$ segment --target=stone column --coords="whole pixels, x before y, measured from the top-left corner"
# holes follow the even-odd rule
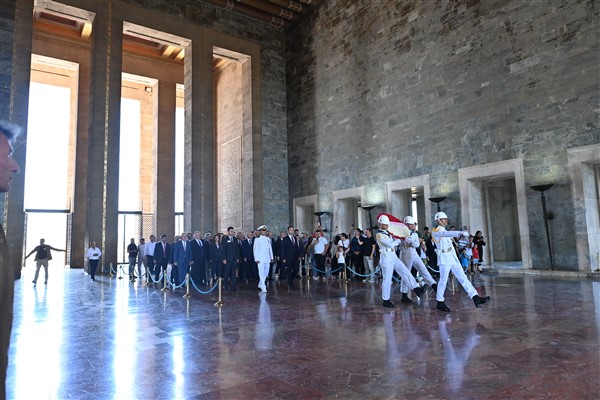
[[[75,151],[75,168],[73,180],[73,197],[71,203],[72,220],[71,221],[71,238],[70,245],[71,253],[70,264],[71,268],[84,268],[84,251],[86,248],[86,234],[88,226],[87,218],[88,216],[88,190],[87,186],[88,168],[88,154],[89,132],[90,125],[89,121],[91,108],[90,107],[90,84],[91,78],[90,63],[91,51],[86,60],[79,60],[79,76],[77,102],[77,121]]]
[[[98,10],[94,24],[92,36],[92,76],[90,92],[90,120],[88,156],[87,201],[88,226],[86,242],[94,240],[104,253],[102,264],[107,272],[109,263],[117,264],[118,228],[118,200],[120,111],[122,60],[122,42],[123,22],[117,19],[112,10],[113,5],[109,1],[104,8]]]
[[[185,96],[184,100],[185,114],[185,157],[184,180],[184,225],[187,231],[198,229],[203,231],[216,229],[215,222],[215,145],[213,111],[212,52],[212,45],[204,44],[201,38],[195,37],[185,50],[184,72]]]
[[[24,129],[13,146],[15,150],[14,157],[21,169],[21,173],[15,176],[11,186],[11,190],[6,197],[0,193],[0,197],[4,200],[0,202],[1,209],[5,212],[0,222],[4,224],[12,261],[19,271],[22,264],[24,231],[24,190],[27,130],[31,59],[33,12],[33,1],[2,1],[1,14],[2,21],[1,40],[0,44],[2,48],[1,67],[1,76],[0,118],[10,121]],[[4,72],[10,70],[10,75]]]
[[[431,227],[432,222],[427,220],[425,209],[427,206],[425,202],[425,197],[422,195],[417,195],[416,199],[417,209],[417,216],[412,215],[412,211],[410,214],[406,214],[417,218],[419,222],[418,230],[422,233],[424,226]]]
[[[158,87],[158,109],[156,114],[158,130],[156,140],[156,146],[155,181],[156,185],[155,196],[153,200],[153,212],[155,216],[156,235],[168,234],[170,241],[174,233],[175,219],[174,221],[175,203],[174,197],[175,189],[175,124],[176,102],[176,82],[167,80],[159,80]]]

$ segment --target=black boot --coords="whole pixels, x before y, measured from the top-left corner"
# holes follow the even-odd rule
[[[451,309],[442,301],[443,302],[438,301],[436,306],[436,310],[437,309],[441,311],[447,312],[451,312]]]
[[[421,287],[417,287],[413,289],[415,294],[420,298],[426,293],[427,289],[427,285],[425,285]]]
[[[435,294],[436,292],[437,294],[437,283],[433,283],[431,286],[431,287]]]
[[[481,307],[479,306],[485,303],[491,299],[490,296],[487,296],[483,298],[477,295],[476,295],[472,297],[472,298],[476,307]]]
[[[394,308],[395,307],[393,303],[389,300],[384,300],[383,303],[383,307],[392,308]]]
[[[402,293],[402,295],[401,302],[404,303],[412,303],[413,301],[408,297],[407,293]]]

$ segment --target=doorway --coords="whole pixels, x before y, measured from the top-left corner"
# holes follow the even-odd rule
[[[504,268],[531,269],[531,258],[529,242],[529,230],[522,158],[460,169],[459,170],[462,224],[468,226],[472,235],[477,231],[482,231],[486,244],[481,255],[485,265],[496,264],[493,266]]]
[[[32,55],[26,159],[24,200],[25,214],[24,251],[25,255],[38,245],[40,239],[44,238],[46,243],[56,248],[68,250],[67,253],[52,252],[54,265],[70,266],[71,254],[70,244],[71,216],[75,169],[75,156],[78,82],[79,68],[78,64],[58,59],[36,55]]]

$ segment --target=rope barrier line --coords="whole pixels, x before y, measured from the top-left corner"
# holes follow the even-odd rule
[[[183,287],[183,284],[184,286],[186,282],[184,278],[183,282],[179,285],[176,285],[174,282],[174,280],[168,279],[167,278],[167,282],[173,289],[177,289]]]
[[[153,283],[157,284],[161,282],[163,277],[163,271],[160,271],[159,277],[158,280],[154,280],[154,279],[151,272],[150,274],[149,272],[148,276]]]
[[[215,290],[218,286],[218,279],[212,288],[207,291],[203,291],[200,289],[199,289],[191,276],[190,277],[190,281],[195,290],[202,294],[209,294]]]
[[[440,272],[439,269],[437,270],[431,267],[427,264],[426,263],[427,268],[436,273],[439,273]]]
[[[319,269],[316,267],[310,267],[313,269],[318,272],[323,274],[327,274],[327,271],[323,271]],[[339,268],[334,270],[330,270],[329,273],[331,274],[339,271],[343,269],[343,267],[341,267]]]
[[[375,276],[380,269],[380,266],[378,266],[376,270],[374,272],[367,274],[360,274],[358,273],[349,266],[346,267],[351,271],[351,272],[357,276],[364,277],[370,277]]]
[[[438,273],[440,273],[439,269],[437,270],[431,267],[427,264],[426,263],[427,268],[433,272],[440,274]],[[466,274],[467,270],[468,272],[468,267],[469,266],[465,267],[461,265],[461,266]]]

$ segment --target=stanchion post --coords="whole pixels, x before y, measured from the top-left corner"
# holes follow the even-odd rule
[[[191,297],[190,292],[190,275],[188,272],[186,275],[186,294],[182,297],[186,298],[190,298]]]
[[[164,285],[162,289],[161,290],[162,292],[166,292],[170,290],[168,289],[167,284],[167,278],[166,269],[163,273],[164,281]]]
[[[146,282],[145,286],[149,286],[153,283],[152,278],[152,276],[150,270],[144,266],[145,270],[146,280]]]
[[[123,274],[124,274],[123,270],[123,266],[121,264],[120,269],[120,274],[117,275],[119,275],[118,278],[119,280],[123,279]]]
[[[218,279],[218,301],[213,305],[220,308],[221,307],[225,304],[224,303],[222,300],[222,279],[220,276]]]
[[[112,261],[109,265],[109,277],[113,277],[114,275],[112,271],[113,271]]]

